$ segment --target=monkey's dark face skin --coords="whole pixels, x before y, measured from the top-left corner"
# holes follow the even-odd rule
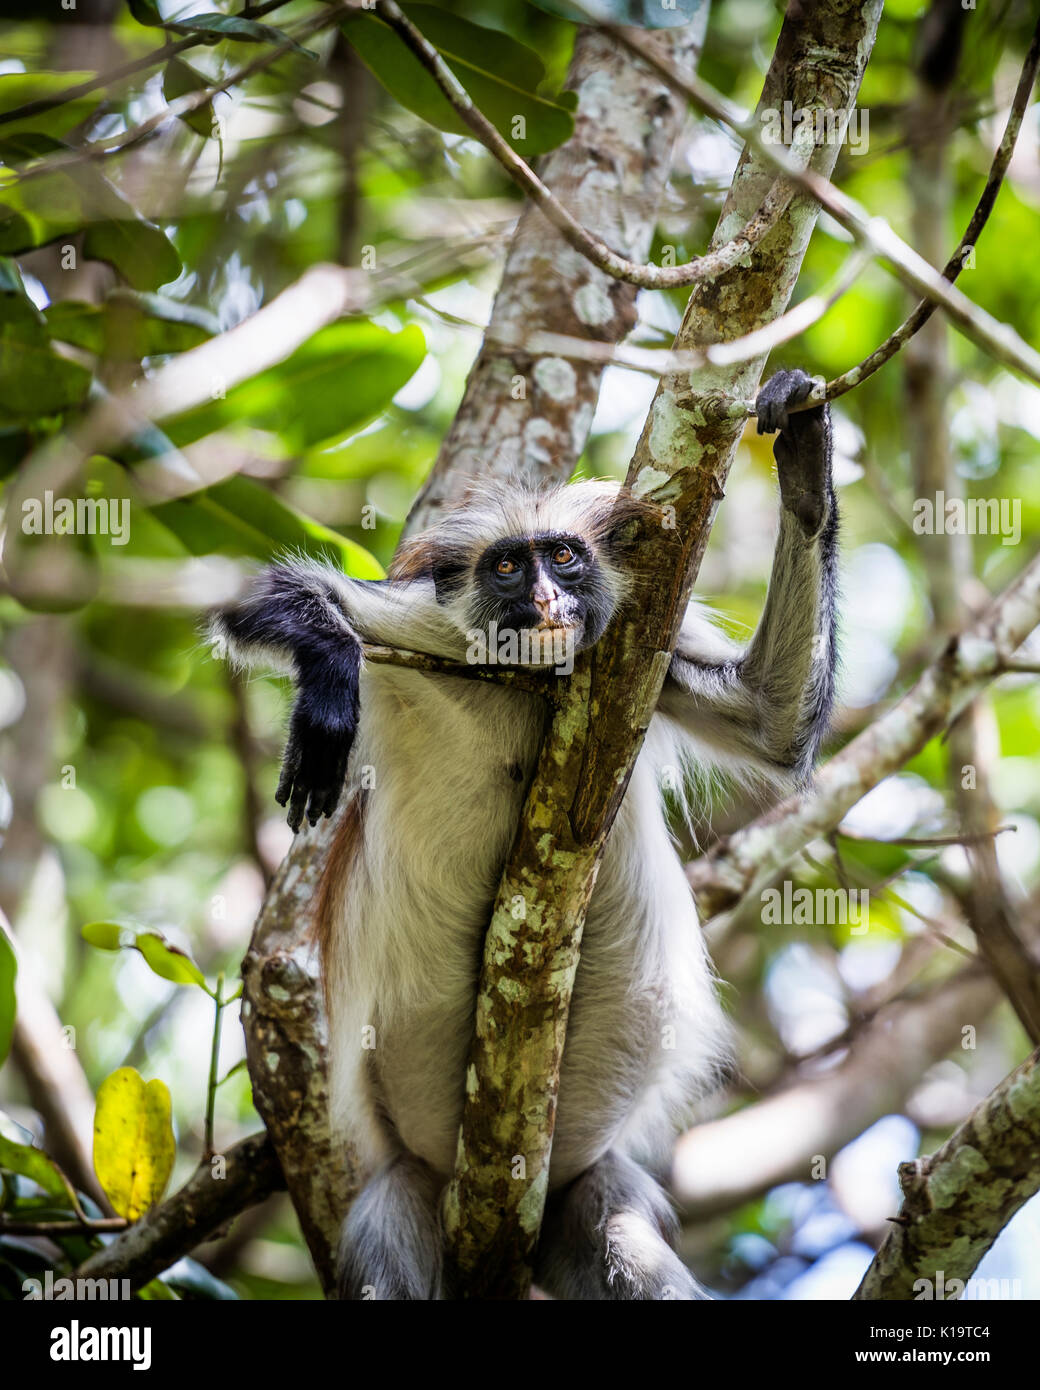
[[[475,568],[475,595],[472,614],[474,627],[485,631],[494,621],[499,632],[514,631],[563,632],[571,634],[578,651],[597,642],[612,616],[614,603],[601,566],[587,542],[579,536],[560,532],[546,532],[527,537],[512,537],[495,542],[483,552]]]

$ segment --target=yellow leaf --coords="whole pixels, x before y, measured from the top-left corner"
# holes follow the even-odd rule
[[[168,1087],[160,1080],[145,1081],[133,1067],[124,1067],[111,1074],[98,1089],[94,1126],[94,1166],[98,1177],[115,1210],[130,1221],[136,1220],[163,1195],[174,1164],[175,1144],[171,1119],[171,1102]]]

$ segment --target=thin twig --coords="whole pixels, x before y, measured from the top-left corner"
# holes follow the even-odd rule
[[[974,833],[963,833],[946,836],[924,837],[883,837],[862,836],[844,830],[839,827],[834,833],[845,839],[859,843],[864,843],[912,847],[939,847],[943,846],[972,844],[990,840],[1003,833],[1017,831],[1018,827],[1012,824],[1007,824],[990,831]]]
[[[811,196],[873,256],[886,263],[901,282],[917,294],[943,308],[949,318],[964,335],[1001,362],[1040,384],[1040,354],[1028,345],[1010,325],[1001,323],[960,292],[892,230],[884,218],[869,215],[861,206],[811,167],[803,167],[782,147],[765,142],[755,124],[739,108],[698,77],[683,77],[644,35],[606,23],[603,29],[653,68],[675,90],[707,114],[724,123],[747,141],[751,148]],[[581,0],[573,2],[595,20],[596,12]],[[743,404],[734,401],[733,412],[739,417]]]
[[[126,1230],[130,1223],[124,1218],[105,1218],[77,1220],[44,1220],[38,1221],[0,1218],[0,1235],[24,1235],[45,1236],[84,1235],[119,1232]]]
[[[776,179],[760,206],[736,236],[722,246],[700,258],[677,266],[663,267],[635,262],[622,256],[578,222],[476,106],[469,94],[441,55],[392,0],[377,0],[374,11],[401,39],[429,73],[452,108],[513,179],[528,194],[566,241],[588,260],[616,280],[650,289],[685,287],[717,277],[743,260],[771,231],[789,204],[794,191],[785,179]]]
[[[553,697],[553,667],[546,669],[516,666],[495,666],[460,663],[426,653],[373,644],[362,644],[362,653],[365,660],[375,665],[392,665],[432,674],[451,676],[513,686],[548,699]]]
[[[192,48],[208,43],[209,36],[201,35],[194,37],[188,37],[168,43],[144,56],[79,83],[70,86],[50,97],[36,99],[4,112],[0,112],[0,126],[42,114],[101,89],[106,89],[123,80],[155,66]],[[238,18],[255,19],[287,4],[290,0],[267,0],[263,4],[248,6],[238,13]]]
[[[828,288],[807,298],[763,328],[728,341],[685,350],[651,348],[627,344],[618,345],[547,331],[512,333],[490,322],[486,328],[442,311],[421,297],[415,301],[445,321],[483,333],[488,340],[511,349],[529,352],[532,356],[551,355],[566,359],[586,361],[605,366],[612,365],[659,377],[678,372],[699,370],[707,365],[728,366],[751,361],[803,333],[824,316],[849,289],[869,262],[869,254],[859,249],[851,254]],[[728,401],[719,406],[729,419],[735,414]],[[754,405],[740,406],[750,418],[755,415]],[[822,399],[818,389],[808,403],[810,407]]]
[[[208,1162],[214,1153],[214,1127],[216,1096],[218,1083],[219,1057],[223,1010],[227,1002],[223,997],[224,981],[224,972],[218,972],[213,998],[215,1010],[211,1047],[207,1092],[205,1120],[203,1162]]]
[[[214,97],[271,66],[298,46],[298,39],[312,36],[332,26],[357,6],[353,3],[342,3],[304,24],[291,36],[227,76],[177,98],[155,114],[131,129],[55,155],[51,155],[18,170],[15,176],[16,181],[25,181],[83,163],[121,153],[137,145],[155,133],[172,119],[184,116],[209,104]]]
[[[994,157],[984,189],[958,246],[942,271],[943,278],[953,284],[963,268],[967,250],[973,249],[991,213],[1011,160],[1040,64],[1040,21],[1039,19],[1023,67],[1003,135]],[[864,381],[895,355],[929,320],[937,307],[934,301],[923,298],[899,327],[863,361],[826,384],[826,399],[834,400]]]

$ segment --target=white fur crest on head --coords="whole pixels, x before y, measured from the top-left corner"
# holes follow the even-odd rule
[[[513,537],[527,537],[544,532],[558,532],[583,536],[596,548],[615,519],[615,508],[623,489],[616,480],[601,479],[537,488],[518,480],[477,479],[467,489],[459,504],[431,527],[406,542],[392,570],[396,577],[407,577],[422,569],[431,554],[452,551],[471,563],[493,542]],[[640,506],[632,499],[633,511]]]

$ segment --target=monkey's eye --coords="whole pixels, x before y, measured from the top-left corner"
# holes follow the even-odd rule
[[[506,576],[514,574],[517,568],[514,562],[507,558],[503,558],[496,564],[496,572],[501,575]]]
[[[564,544],[557,547],[553,553],[552,559],[555,564],[563,566],[572,563],[576,557],[570,547]]]

